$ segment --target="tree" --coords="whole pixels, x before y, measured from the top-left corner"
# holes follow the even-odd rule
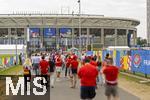
[[[147,44],[147,39],[144,39],[140,37],[138,37],[137,40],[137,45],[144,46]]]

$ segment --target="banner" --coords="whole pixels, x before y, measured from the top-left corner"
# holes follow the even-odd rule
[[[87,51],[86,54],[86,56],[93,56],[93,51]]]
[[[30,37],[36,37],[40,36],[40,29],[38,28],[31,28],[29,29]]]
[[[60,28],[59,30],[61,38],[62,37],[71,37],[71,30],[72,32],[71,28]]]
[[[117,50],[116,53],[116,66],[120,67],[121,63],[120,65],[121,60],[120,51]]]
[[[140,72],[146,74],[150,74],[150,51],[146,50],[133,50],[131,51],[132,61],[132,66],[131,71],[136,72]]]
[[[56,28],[44,28],[44,37],[47,37],[56,36]]]

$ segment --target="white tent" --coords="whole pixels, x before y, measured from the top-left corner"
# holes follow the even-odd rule
[[[0,45],[0,54],[16,54],[16,50],[17,52],[17,54],[24,53],[26,52],[26,47],[28,46],[24,45]]]

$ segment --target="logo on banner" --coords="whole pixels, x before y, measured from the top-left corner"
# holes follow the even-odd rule
[[[139,68],[141,63],[141,56],[139,54],[135,54],[134,56],[133,63],[136,68]]]

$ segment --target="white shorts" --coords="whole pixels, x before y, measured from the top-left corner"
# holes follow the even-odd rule
[[[56,72],[61,72],[62,70],[62,68],[61,67],[57,67],[56,65]]]

